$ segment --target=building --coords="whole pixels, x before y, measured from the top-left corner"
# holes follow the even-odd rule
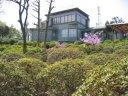
[[[89,15],[84,12],[78,8],[72,8],[74,9],[70,9],[57,12],[53,13],[51,13],[51,17],[50,15],[48,30],[47,41],[76,41],[83,37],[85,32],[86,33],[89,32]],[[31,41],[37,41],[37,29],[35,28],[30,28],[31,37]],[[40,41],[43,41],[44,37],[45,26],[45,22],[43,22],[42,25],[42,27],[40,35]]]

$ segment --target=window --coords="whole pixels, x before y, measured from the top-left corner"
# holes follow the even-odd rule
[[[76,29],[69,29],[69,37],[76,37],[77,35]]]
[[[63,29],[61,35],[61,37],[68,37],[68,29]]]
[[[80,22],[81,20],[81,19],[80,15],[77,15],[77,21]]]
[[[56,18],[56,24],[59,24],[60,22],[60,18],[58,18],[60,17]]]
[[[68,18],[68,22],[71,22],[72,20],[72,15],[69,15]]]
[[[71,21],[75,21],[75,15],[71,15],[72,19]]]
[[[83,18],[81,18],[81,22],[84,26],[85,24],[85,19]]]
[[[65,16],[61,17],[61,23],[64,23],[64,17]]]
[[[55,24],[55,17],[53,20],[53,24]]]
[[[65,16],[65,22],[68,22],[68,16]]]
[[[53,18],[53,24],[59,24],[60,22],[60,18],[58,16],[57,18]]]

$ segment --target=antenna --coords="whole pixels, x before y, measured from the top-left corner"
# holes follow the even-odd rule
[[[98,28],[101,24],[100,16],[101,18],[100,10],[100,6],[97,7],[98,15],[98,20],[96,24],[96,25]]]

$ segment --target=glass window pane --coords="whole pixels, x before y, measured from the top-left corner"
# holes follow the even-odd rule
[[[71,22],[72,21],[72,17],[71,16],[73,15],[69,15],[68,18],[68,22]]]
[[[69,29],[69,37],[76,37],[77,35],[76,29]]]
[[[75,15],[71,15],[72,19],[71,21],[75,21]]]
[[[56,18],[56,24],[59,24],[60,22],[60,18],[58,18],[60,17]]]
[[[64,17],[61,17],[61,23],[64,23]]]
[[[81,20],[79,19],[81,19],[80,15],[77,15],[77,21],[80,22]]]
[[[68,22],[68,16],[65,16],[65,22]]]
[[[63,29],[61,35],[61,37],[68,37],[68,29]]]
[[[85,24],[85,19],[81,18],[81,22],[84,26]]]

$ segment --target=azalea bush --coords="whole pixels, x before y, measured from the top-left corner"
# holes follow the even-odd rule
[[[54,48],[48,51],[48,53],[47,62],[50,63],[54,63],[54,62],[62,60],[68,58],[76,59],[77,58],[84,58],[85,56],[85,54],[83,52],[76,48]]]
[[[18,60],[14,63],[18,64],[18,66],[23,70],[21,71],[25,72],[30,79],[32,83],[32,85],[35,90],[35,94],[38,94],[39,92],[40,86],[41,86],[37,80],[36,79],[37,74],[40,73],[41,69],[42,69],[47,65],[45,63],[38,59],[34,58],[22,58]]]
[[[35,89],[32,85],[31,79],[29,77],[24,71],[22,71],[20,67],[16,64],[12,62],[10,63],[11,62],[7,62],[0,60],[0,96],[33,96],[33,95],[35,96]]]
[[[98,37],[100,33],[97,32],[94,34],[91,33],[89,34],[86,33],[84,38],[81,39],[80,37],[80,39],[81,41],[87,44],[94,45],[96,45],[100,43],[100,38]]]
[[[85,79],[88,72],[90,70],[95,67],[94,66],[94,65],[90,63],[87,61],[85,61],[81,59],[67,59],[60,61],[48,66],[41,71],[38,75],[37,78],[40,82],[40,85],[42,85],[42,90],[44,87],[48,89],[47,90],[45,90],[50,92],[52,96],[71,96],[72,93],[76,91],[76,87],[80,86],[82,83],[83,79]],[[44,85],[46,86],[43,86]]]
[[[126,95],[128,91],[128,58],[124,58],[124,59],[113,62],[112,62],[109,64],[103,66],[99,66],[95,68],[95,69],[91,71],[87,77],[84,82],[72,96],[128,96]]]
[[[14,52],[10,52],[10,53],[3,54],[1,57],[2,59],[9,62],[17,60],[24,57],[22,54]]]

